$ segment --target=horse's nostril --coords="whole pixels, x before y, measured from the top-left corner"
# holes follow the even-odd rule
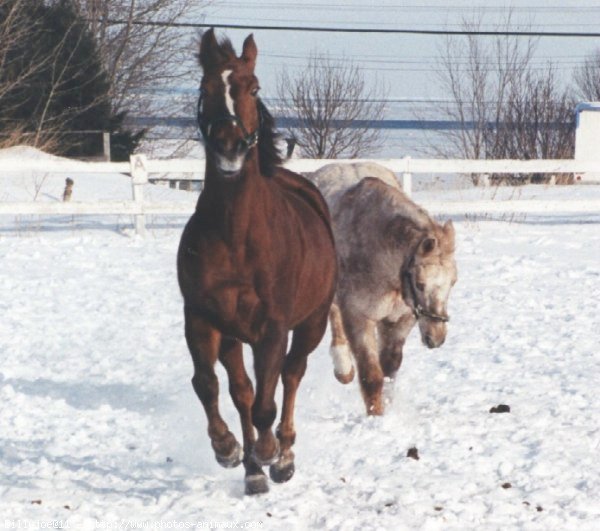
[[[431,335],[427,334],[425,337],[425,342],[427,347],[430,348],[435,348],[435,343]]]

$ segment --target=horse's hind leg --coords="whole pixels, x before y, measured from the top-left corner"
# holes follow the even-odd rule
[[[217,461],[223,466],[232,467],[240,464],[241,448],[235,437],[229,430],[227,425],[221,417],[218,407],[219,384],[214,368],[219,352],[221,340],[221,333],[210,325],[200,316],[194,314],[186,308],[185,312],[185,337],[194,363],[194,375],[192,379],[192,385],[205,410],[208,421],[208,432]]]
[[[295,441],[296,434],[294,424],[294,414],[296,394],[301,380],[305,373],[307,365],[307,357],[318,345],[322,338],[327,324],[327,311],[320,311],[294,329],[292,342],[290,350],[286,357],[282,372],[282,378],[284,393],[281,420],[277,430],[277,435],[279,439],[281,448],[279,458],[270,468],[270,476],[274,481],[279,483],[287,481],[293,476],[295,470],[294,459],[294,454],[291,448]]]
[[[239,413],[242,427],[243,437],[244,465],[246,473],[245,479],[246,485],[246,494],[255,494],[268,492],[268,484],[266,476],[262,469],[252,458],[252,451],[256,440],[254,427],[252,423],[252,415],[251,410],[254,399],[254,392],[252,383],[244,367],[242,345],[240,341],[229,338],[223,338],[219,357],[228,374],[230,393],[235,406]]]
[[[352,356],[346,335],[343,328],[342,318],[339,306],[335,303],[333,303],[330,310],[329,315],[332,338],[332,343],[330,347],[330,354],[332,358],[334,366],[334,374],[337,380],[345,385],[353,380],[355,372],[352,360]]]

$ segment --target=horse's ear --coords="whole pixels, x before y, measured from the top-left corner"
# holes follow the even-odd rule
[[[198,56],[199,62],[204,71],[212,66],[217,66],[223,62],[226,58],[225,54],[223,53],[215,35],[214,28],[211,28],[203,33],[200,44],[200,48]]]
[[[250,34],[245,40],[243,44],[243,49],[241,58],[249,65],[251,69],[254,69],[256,62],[257,55],[258,51],[256,44],[254,40],[253,34]]]
[[[428,236],[424,239],[423,239],[419,246],[419,253],[424,256],[430,254],[436,247],[438,243],[436,238],[432,236]]]
[[[452,220],[447,220],[443,227],[444,235],[446,239],[446,243],[448,247],[454,249],[455,241],[455,231]]]

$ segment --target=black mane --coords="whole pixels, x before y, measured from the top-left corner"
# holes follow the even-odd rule
[[[261,99],[257,99],[257,107],[259,115],[259,119],[258,150],[260,170],[262,174],[269,177],[273,175],[277,167],[281,165],[284,160],[276,144],[279,136],[275,129],[275,120],[264,104]]]

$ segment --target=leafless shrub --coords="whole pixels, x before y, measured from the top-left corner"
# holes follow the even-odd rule
[[[326,55],[313,54],[309,59],[308,66],[293,77],[287,70],[281,74],[278,81],[278,94],[289,116],[298,117],[300,123],[298,128],[290,129],[290,134],[294,137],[304,156],[314,158],[333,158],[344,157],[353,158],[368,154],[382,145],[384,138],[382,130],[373,127],[374,123],[384,118],[386,90],[378,83],[368,86],[360,68],[351,62],[336,62]]]
[[[600,48],[598,48],[584,60],[584,64],[575,70],[574,78],[578,97],[585,101],[600,101]]]
[[[439,81],[451,98],[442,110],[447,118],[458,123],[460,127],[442,133],[444,141],[435,145],[434,152],[442,156],[458,156],[466,158],[488,158],[499,159],[572,158],[574,150],[574,124],[573,113],[574,101],[569,89],[560,87],[552,64],[548,63],[545,68],[534,68],[532,62],[536,45],[535,39],[506,35],[492,38],[473,35],[461,37],[448,36],[440,51]],[[546,181],[549,179],[538,175],[514,178],[499,175],[492,177],[492,181],[517,183]],[[471,31],[481,29],[481,19],[474,23],[465,21],[464,28]],[[508,30],[511,26],[510,12],[503,26],[497,30]],[[473,183],[478,184],[480,179],[478,175],[472,175]],[[568,182],[569,176],[563,176]]]

